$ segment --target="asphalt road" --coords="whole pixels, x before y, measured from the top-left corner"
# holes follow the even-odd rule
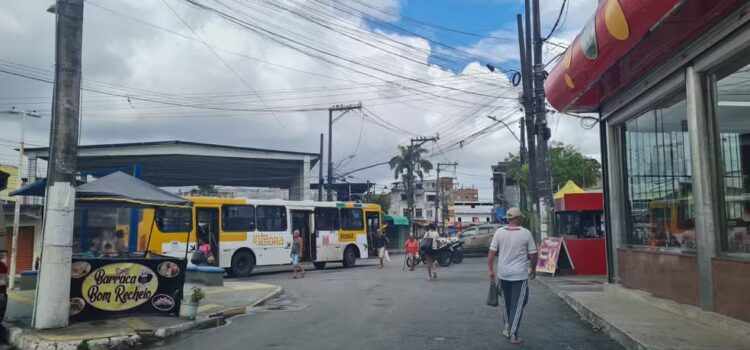
[[[619,345],[594,330],[543,284],[534,280],[530,286],[530,299],[518,334],[527,341],[521,346],[510,345],[500,334],[501,318],[499,310],[485,305],[488,285],[486,278],[486,260],[482,258],[468,258],[461,264],[438,269],[438,281],[428,281],[424,264],[414,272],[402,271],[402,256],[394,256],[391,263],[383,270],[378,269],[375,260],[358,260],[358,267],[345,269],[334,266],[322,271],[310,270],[304,279],[294,280],[289,272],[266,272],[249,278],[259,282],[277,284],[285,288],[285,295],[250,314],[232,318],[225,326],[182,334],[152,348],[163,349],[389,349],[622,349]]]

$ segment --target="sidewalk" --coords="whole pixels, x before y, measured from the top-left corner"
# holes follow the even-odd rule
[[[712,349],[733,350],[750,349],[750,324],[718,314],[704,311],[696,307],[655,297],[646,292],[624,288],[618,285],[608,284],[604,277],[593,276],[567,276],[551,277],[543,276],[538,279],[555,292],[587,321],[604,332],[627,349],[649,350],[686,349]]]
[[[224,286],[218,287],[199,286],[205,291],[206,295],[198,310],[198,317],[193,321],[176,317],[154,316],[136,316],[116,318],[95,321],[74,323],[65,328],[39,331],[30,329],[30,320],[34,291],[9,291],[6,316],[3,322],[6,329],[8,343],[18,349],[75,349],[83,340],[87,340],[91,349],[107,349],[113,347],[136,346],[193,329],[210,327],[220,325],[224,317],[246,313],[249,308],[259,305],[283,292],[281,286],[249,282],[225,282]],[[193,284],[184,284],[185,293],[189,293]]]

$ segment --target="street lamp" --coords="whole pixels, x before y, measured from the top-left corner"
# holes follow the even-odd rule
[[[488,116],[486,117],[494,121],[502,124],[509,130],[512,135],[517,141],[523,145],[523,144],[519,138],[511,128],[503,121],[493,116]]]
[[[19,195],[15,200],[13,230],[10,263],[10,270],[8,284],[9,289],[13,290],[15,282],[17,254],[18,234],[20,222],[20,211],[21,199]],[[37,114],[36,111],[28,111],[16,110],[14,106],[10,110],[4,111],[1,113],[20,115],[21,117],[21,126],[19,154],[17,173],[17,188],[20,188],[22,184],[21,175],[23,166],[24,148],[25,121],[26,117],[41,118],[41,115]]]

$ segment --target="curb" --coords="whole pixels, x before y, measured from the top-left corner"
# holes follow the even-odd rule
[[[278,296],[284,292],[282,287],[278,286],[273,291],[249,305],[244,307],[233,307],[197,320],[185,322],[171,326],[159,328],[151,331],[120,336],[86,339],[91,349],[102,349],[139,347],[150,338],[162,339],[192,330],[205,327],[219,321],[224,318],[247,313],[252,308],[263,304],[269,300]],[[19,327],[7,327],[6,332],[7,342],[16,349],[23,350],[40,350],[44,349],[55,350],[75,350],[83,340],[59,342],[44,340],[33,335],[24,334],[23,329]]]
[[[542,279],[537,279],[550,290],[562,299],[587,322],[591,324],[596,329],[605,332],[608,336],[626,349],[631,350],[648,350],[649,347],[637,340],[607,321],[573,298],[567,293],[556,289]]]

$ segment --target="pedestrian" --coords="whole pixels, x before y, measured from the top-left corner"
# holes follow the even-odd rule
[[[412,263],[410,267],[410,271],[414,271],[418,261],[417,257],[419,246],[418,242],[413,235],[410,234],[408,239],[405,243],[406,253],[407,255],[407,259],[411,259]]]
[[[504,325],[502,332],[503,336],[510,339],[511,344],[522,344],[523,340],[518,335],[518,330],[522,317],[524,308],[528,301],[528,281],[533,280],[536,276],[537,248],[530,231],[521,226],[522,213],[519,208],[513,207],[508,210],[506,217],[508,225],[500,228],[496,231],[489,247],[488,260],[489,276],[490,282],[499,284]],[[495,260],[497,256],[497,275],[495,271]]]
[[[379,268],[382,269],[384,268],[384,260],[387,254],[386,246],[389,241],[385,232],[384,228],[380,228],[382,229],[378,229],[375,239],[375,245],[378,251],[378,254],[380,266]]]
[[[294,230],[293,235],[293,240],[291,250],[292,267],[293,267],[294,274],[293,278],[297,279],[300,274],[302,279],[306,275],[304,270],[300,264],[300,258],[304,252],[304,244],[303,240],[300,235],[300,230]]]
[[[428,275],[428,280],[433,280],[437,279],[437,267],[436,260],[438,252],[438,243],[439,235],[435,229],[434,223],[428,226],[428,230],[422,238],[431,240],[431,247],[426,247],[430,249],[424,249],[427,259]]]

